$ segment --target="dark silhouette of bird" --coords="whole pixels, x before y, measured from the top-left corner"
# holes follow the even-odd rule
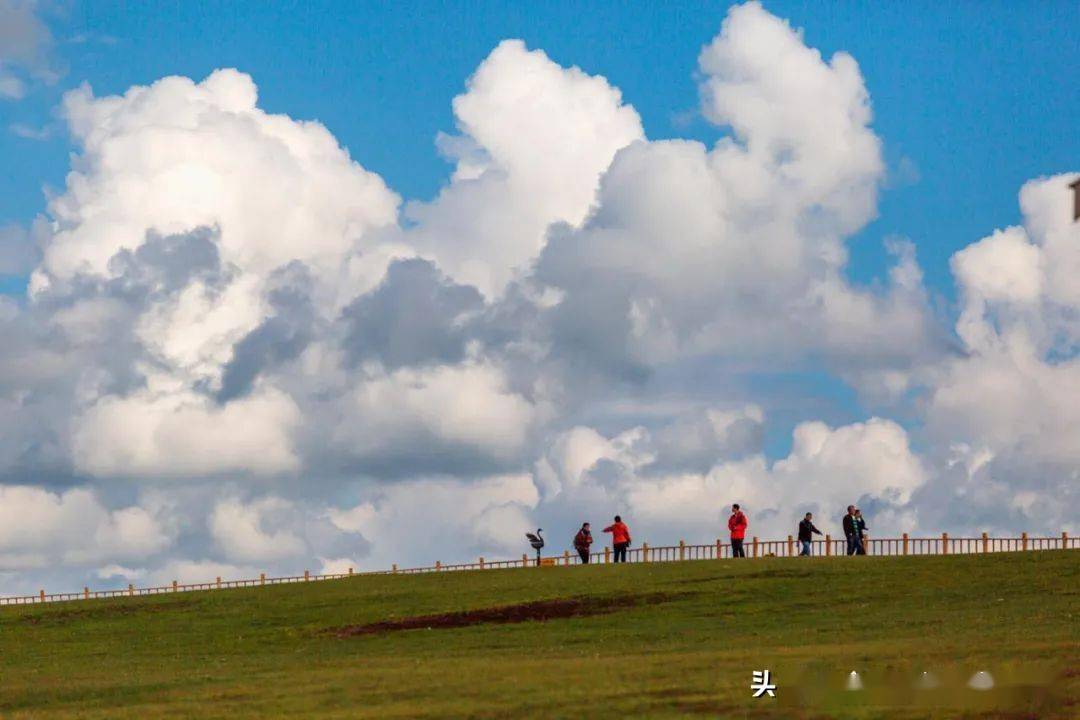
[[[530,533],[526,533],[526,536],[532,546],[536,552],[536,566],[541,567],[541,550],[544,546],[545,542],[541,535],[542,529],[538,528],[536,534]]]
[[[541,535],[542,529],[538,528],[536,534],[530,533],[526,533],[527,538],[534,549],[539,550],[543,548],[545,544],[545,542]]]

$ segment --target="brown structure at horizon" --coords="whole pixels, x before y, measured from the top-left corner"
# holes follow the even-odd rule
[[[1074,214],[1073,221],[1080,220],[1080,178],[1071,183],[1069,187],[1073,189],[1074,193]]]

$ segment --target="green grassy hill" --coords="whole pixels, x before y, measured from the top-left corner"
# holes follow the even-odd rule
[[[671,717],[1080,717],[1080,552],[1046,552],[962,557],[773,559],[527,569],[402,576],[370,576],[298,585],[0,609],[0,717],[338,717],[342,718]],[[777,698],[751,699],[751,670],[769,668],[778,686]],[[974,671],[990,669],[999,687],[983,693],[961,687]],[[942,683],[937,689],[914,691],[911,683],[927,669]],[[851,668],[860,671],[865,690],[846,693],[840,685]]]

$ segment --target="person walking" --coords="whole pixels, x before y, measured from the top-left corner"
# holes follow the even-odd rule
[[[855,513],[856,509],[854,505],[849,505],[847,509],[847,513],[843,518],[842,525],[847,543],[846,554],[850,556],[856,554],[859,548],[859,540],[858,527]]]
[[[855,508],[855,522],[858,545],[856,554],[861,555],[867,555],[868,534],[866,522],[859,508]]]
[[[748,521],[746,516],[741,510],[739,504],[732,504],[732,513],[728,521],[728,526],[730,534],[732,558],[745,558],[745,553],[743,547],[743,543],[748,525]]]
[[[812,556],[812,534],[823,534],[814,525],[812,521],[812,513],[807,512],[798,527],[798,539],[800,543],[800,556]]]
[[[615,515],[613,524],[603,529],[603,532],[612,534],[612,538],[614,553],[614,563],[626,562],[626,555],[627,549],[631,543],[630,531],[619,515]]]
[[[593,541],[590,528],[590,523],[585,522],[574,538],[573,545],[580,557],[582,564],[588,564],[590,559],[590,547]]]

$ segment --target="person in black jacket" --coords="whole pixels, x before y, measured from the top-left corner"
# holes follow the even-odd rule
[[[860,509],[856,508],[855,511],[854,521],[858,543],[856,554],[861,555],[866,555],[867,551],[868,535],[866,522],[862,514]]]
[[[823,534],[814,525],[812,521],[812,513],[807,512],[803,520],[799,522],[798,531],[798,539],[800,543],[800,556],[812,556],[812,534]]]
[[[847,555],[855,555],[861,545],[860,540],[859,530],[855,514],[855,506],[849,505],[847,509],[847,514],[844,516],[842,524],[847,543]]]

